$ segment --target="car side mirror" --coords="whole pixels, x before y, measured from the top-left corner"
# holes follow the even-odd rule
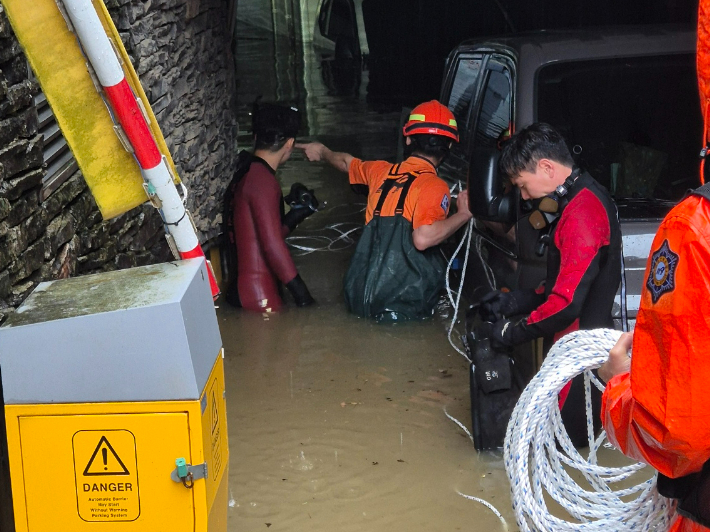
[[[499,176],[498,163],[500,155],[499,150],[490,148],[473,148],[469,168],[468,180],[469,206],[472,213],[476,218],[489,221],[505,223],[512,223],[516,222],[515,192],[511,191],[506,194]]]

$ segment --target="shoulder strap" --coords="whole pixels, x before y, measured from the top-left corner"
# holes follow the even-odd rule
[[[379,217],[383,206],[387,196],[395,184],[396,180],[392,178],[387,178],[383,183],[380,190],[381,191],[379,199],[375,209],[373,213],[373,217]]]
[[[388,195],[397,182],[397,178],[403,175],[391,173],[393,172],[396,166],[392,166],[393,170],[389,173],[392,177],[387,178],[382,185],[379,200],[373,213],[373,217],[377,217],[381,215],[381,210]],[[402,215],[404,211],[404,206],[408,192],[417,176],[407,172],[407,181],[403,184],[395,211],[395,214]]]
[[[404,210],[404,206],[406,199],[408,193],[410,189],[412,184],[417,176],[411,174],[407,174],[407,180],[404,184],[401,192],[399,198],[398,203],[396,207],[395,214],[403,215]]]
[[[709,201],[710,201],[710,183],[707,183],[695,189],[690,192],[691,195],[697,195],[702,197]]]

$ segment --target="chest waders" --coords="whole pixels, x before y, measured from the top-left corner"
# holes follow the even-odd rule
[[[436,245],[421,252],[414,247],[412,234],[413,230],[412,223],[404,217],[404,207],[407,195],[417,175],[405,174],[386,179],[381,188],[381,193],[371,221],[364,228],[344,280],[345,300],[349,310],[359,316],[373,318],[379,322],[390,322],[420,319],[431,317],[440,293],[444,286],[445,264]],[[395,188],[402,188],[394,216],[381,216],[381,211],[388,194]],[[406,181],[402,183],[397,181],[406,176]]]

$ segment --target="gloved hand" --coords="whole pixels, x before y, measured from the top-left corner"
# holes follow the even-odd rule
[[[493,325],[494,324],[490,322],[484,321],[475,326],[472,332],[473,340],[478,341],[487,340],[491,338],[491,334]]]
[[[304,307],[315,303],[305,284],[298,273],[296,277],[285,285],[294,298],[295,302],[298,307]]]
[[[294,183],[289,193],[284,199],[286,203],[290,205],[291,208],[288,213],[284,216],[283,223],[292,231],[305,219],[318,210],[319,203],[313,190],[309,190],[302,183]]]
[[[505,317],[511,316],[517,313],[518,309],[518,305],[513,292],[503,292],[497,290],[487,293],[480,301],[479,314],[483,321],[496,322]]]
[[[314,213],[311,209],[301,206],[293,207],[285,215],[283,219],[283,224],[292,232],[301,222]]]
[[[515,325],[511,320],[505,319],[501,319],[492,324],[489,338],[492,348],[497,351],[504,352],[516,344],[513,339],[513,330]]]
[[[315,195],[314,190],[305,188],[307,187],[300,183],[294,183],[291,187],[289,194],[284,199],[287,204],[291,206],[291,208],[304,207],[313,212],[318,211],[319,203]]]

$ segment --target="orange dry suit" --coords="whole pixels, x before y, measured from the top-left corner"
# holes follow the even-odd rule
[[[365,226],[344,281],[345,300],[350,311],[360,316],[373,318],[379,321],[397,321],[430,317],[444,284],[445,266],[437,245],[420,252],[413,244],[413,230],[447,218],[450,202],[449,189],[445,182],[439,178],[432,163],[421,157],[413,155],[401,163],[393,165],[385,161],[364,161],[353,159],[349,168],[350,185],[368,187],[368,202]]]
[[[603,395],[602,420],[610,441],[626,455],[649,464],[660,472],[659,491],[663,494],[662,483],[698,472],[706,462],[705,489],[700,488],[702,481],[693,480],[695,488],[688,496],[694,497],[695,510],[708,519],[710,512],[710,397],[708,390],[710,378],[710,201],[693,194],[680,203],[667,215],[656,234],[646,269],[645,282],[634,334],[630,372],[619,375],[610,380]],[[710,530],[682,516],[686,500],[683,494],[671,531],[706,531]]]

